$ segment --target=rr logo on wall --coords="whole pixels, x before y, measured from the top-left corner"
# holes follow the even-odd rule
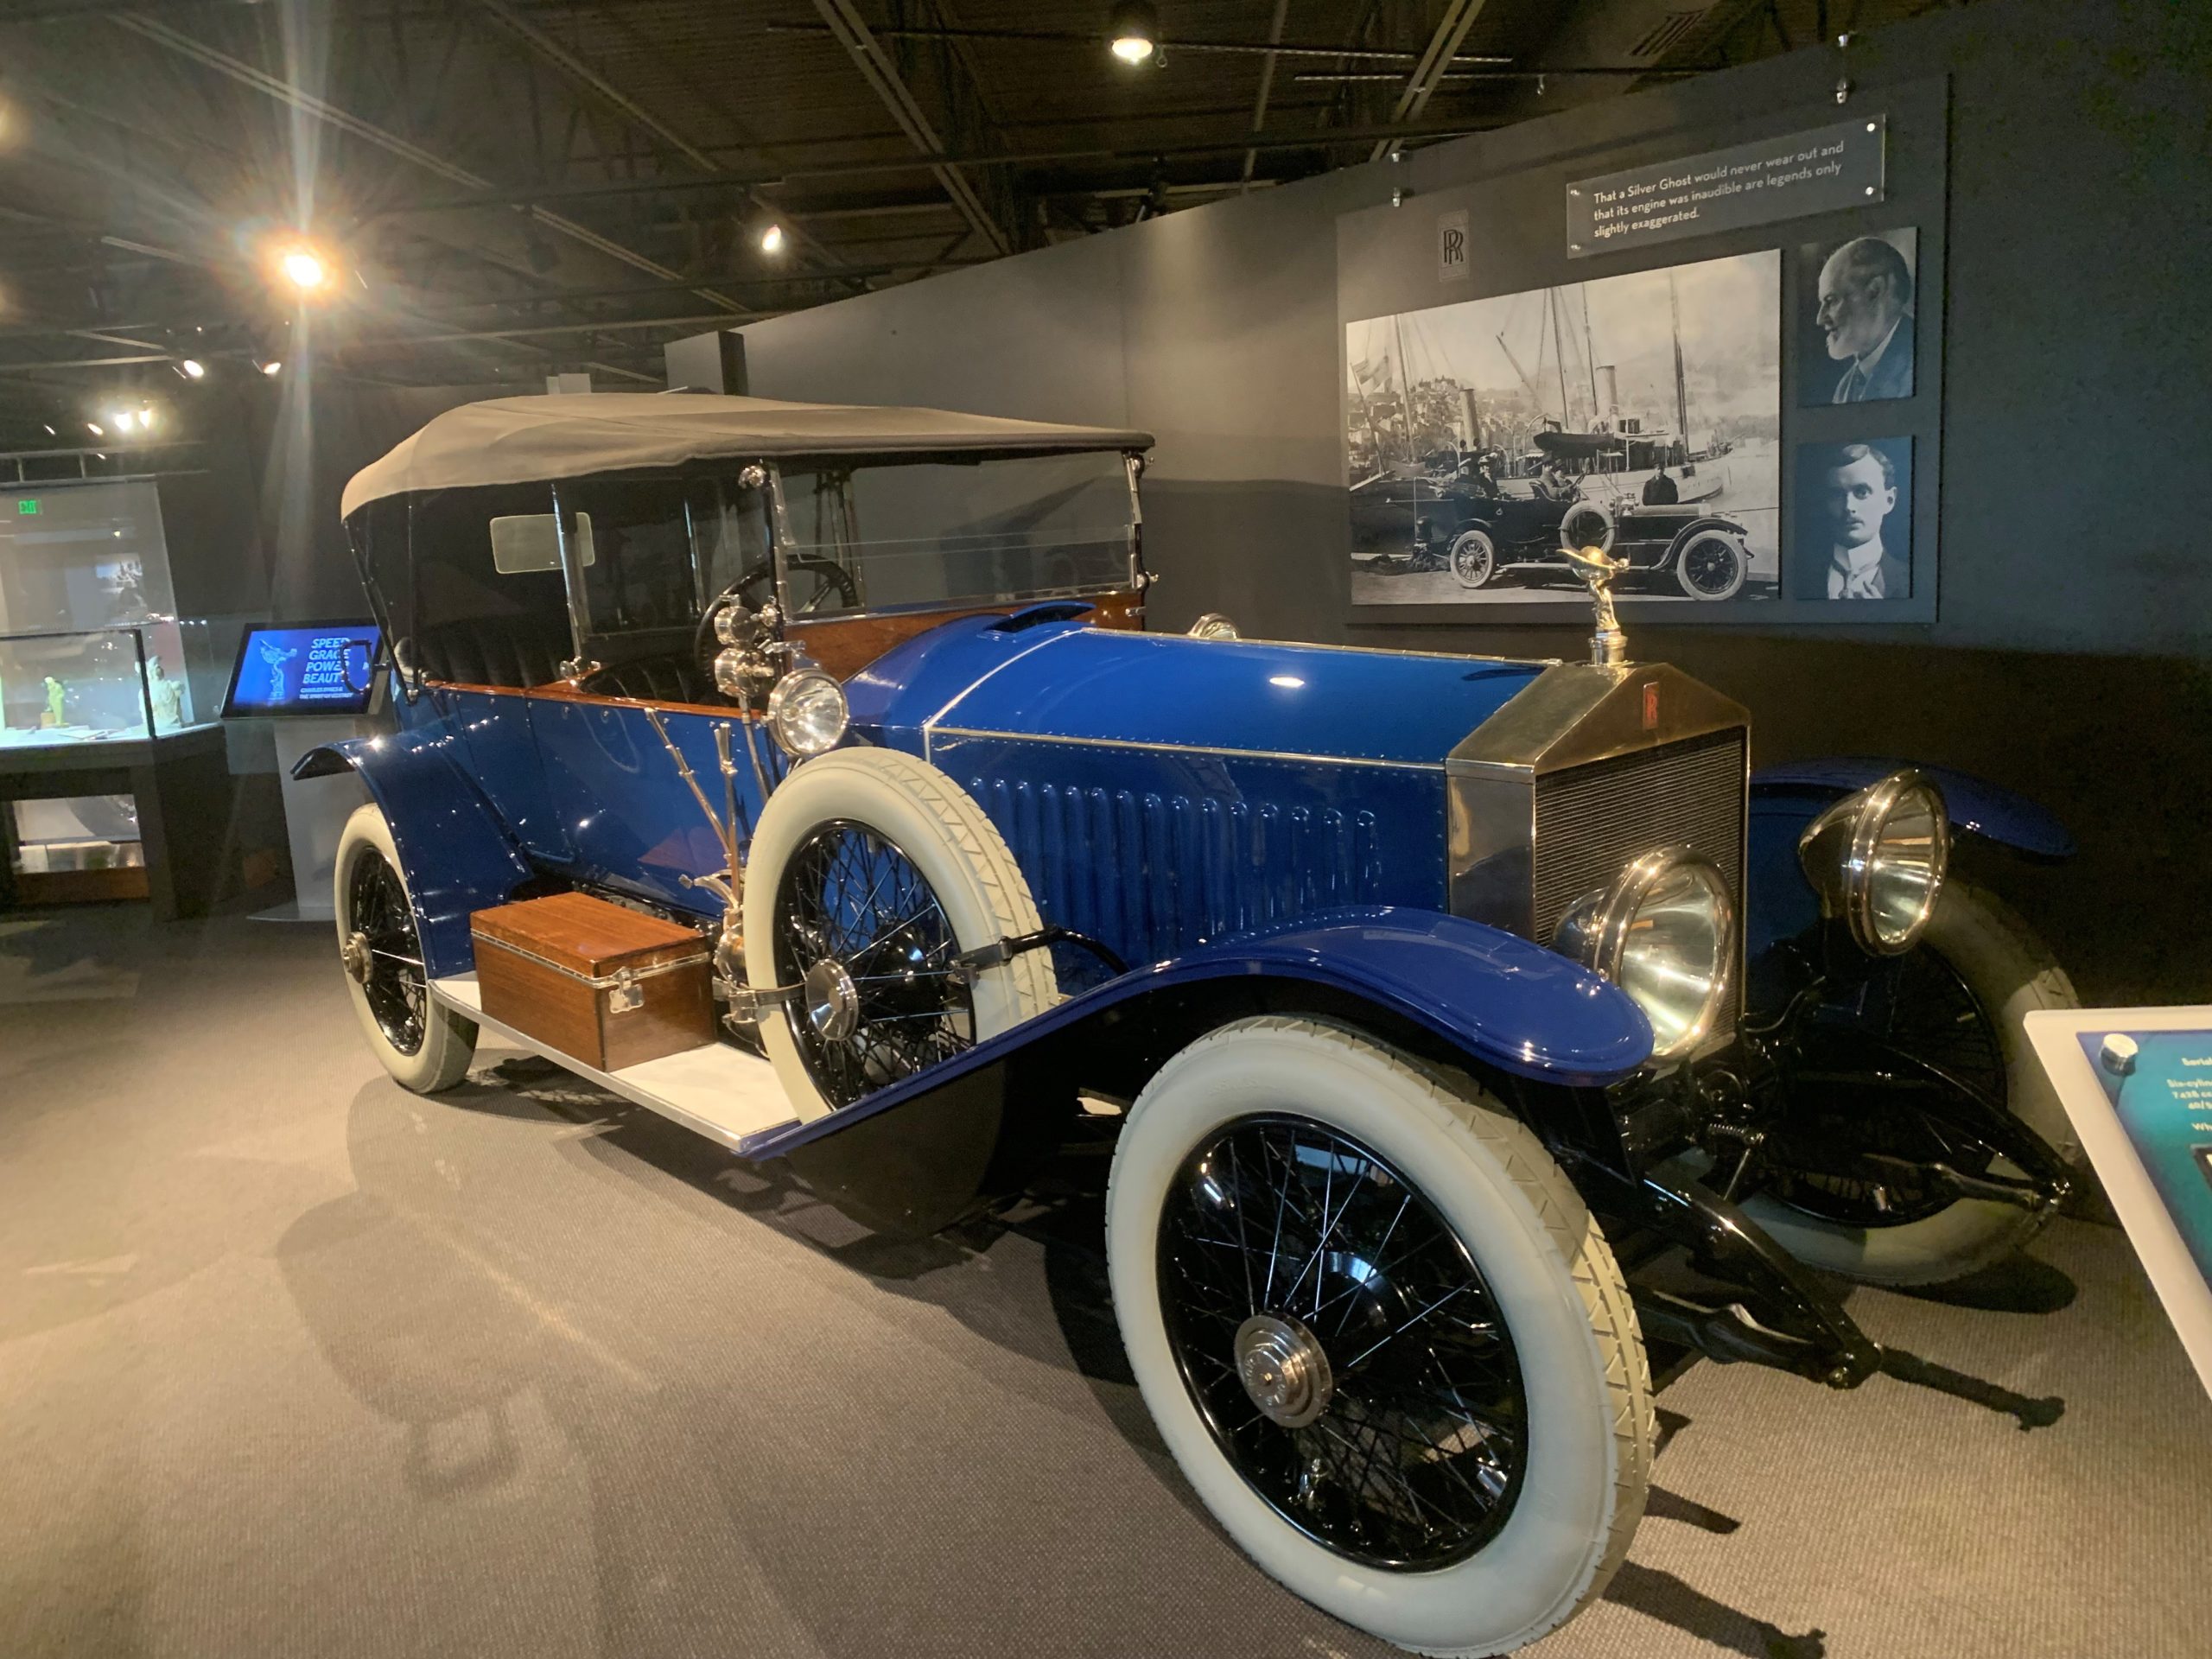
[[[1439,279],[1442,281],[1462,279],[1469,276],[1469,215],[1467,210],[1460,209],[1439,215],[1437,237]]]

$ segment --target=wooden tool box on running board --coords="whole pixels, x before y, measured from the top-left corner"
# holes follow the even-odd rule
[[[483,1014],[601,1071],[610,1072],[716,1041],[708,942],[694,930],[581,893],[566,893],[475,912],[470,918]]]

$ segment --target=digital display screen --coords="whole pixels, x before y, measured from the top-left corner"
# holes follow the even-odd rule
[[[356,715],[367,713],[373,693],[381,632],[373,622],[342,622],[289,626],[251,626],[243,635],[224,710],[226,718],[292,715]]]

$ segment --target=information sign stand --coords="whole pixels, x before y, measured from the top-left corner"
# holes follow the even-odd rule
[[[2205,1388],[2212,1393],[2212,1006],[2172,1007],[2035,1011],[2025,1015],[2026,1033]]]

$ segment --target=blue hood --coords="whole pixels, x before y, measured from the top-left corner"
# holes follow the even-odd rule
[[[1374,764],[1440,766],[1452,749],[1541,672],[1544,664],[1451,656],[1139,633],[1099,629],[1058,612],[962,619],[932,630],[881,658],[847,683],[855,723],[889,737],[931,730],[1298,756]]]

